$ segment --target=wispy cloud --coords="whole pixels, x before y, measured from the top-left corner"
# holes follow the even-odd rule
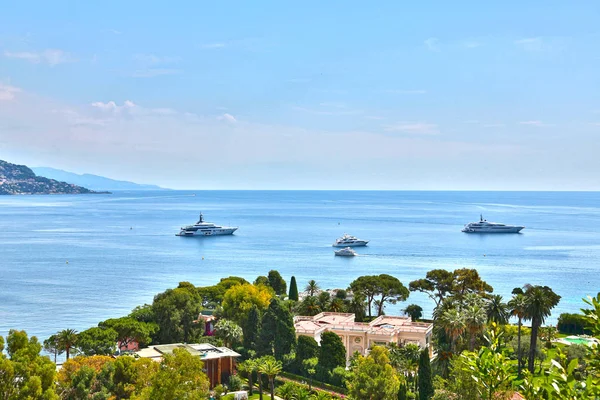
[[[146,69],[140,69],[135,71],[132,75],[132,77],[139,78],[148,78],[166,75],[173,75],[180,74],[182,71],[178,69],[154,68],[148,68]]]
[[[472,49],[473,48],[481,47],[483,45],[479,42],[474,40],[467,40],[462,43],[463,47]]]
[[[232,115],[228,113],[225,113],[217,117],[218,120],[224,121],[232,123],[236,123],[237,121],[237,119]]]
[[[118,106],[115,101],[109,101],[105,103],[101,102],[95,102],[91,103],[91,106],[101,110],[104,112],[118,113],[123,111],[132,109],[136,107],[136,104],[129,100],[125,100],[122,106]]]
[[[440,50],[439,43],[440,43],[438,38],[432,37],[430,37],[424,41],[424,43],[428,50],[433,51],[438,51]]]
[[[514,41],[516,45],[526,51],[537,52],[545,50],[547,47],[544,42],[544,40],[540,37],[536,37],[532,38],[525,38]]]
[[[15,93],[17,93],[21,92],[21,89],[13,86],[7,85],[0,83],[0,101],[9,101],[14,99],[15,97]]]
[[[389,89],[384,91],[384,92],[394,94],[425,94],[428,92],[427,91],[422,89],[408,90],[402,90],[392,89]]]
[[[523,125],[539,127],[545,127],[552,126],[552,124],[543,123],[542,121],[536,120],[531,120],[527,121],[522,121],[518,123],[522,125]]]
[[[180,57],[162,56],[158,56],[154,54],[143,54],[137,53],[132,56],[133,60],[142,64],[150,65],[176,63],[182,60]]]
[[[369,116],[364,116],[365,119],[372,120],[383,120],[386,118],[384,117],[373,115],[367,115]]]
[[[319,104],[321,107],[336,108],[340,109],[345,108],[346,108],[346,105],[342,103],[332,102],[323,102]]]
[[[214,43],[210,43],[204,44],[200,46],[203,49],[218,49],[223,48],[227,46],[227,43],[223,42],[218,42]]]
[[[64,63],[76,61],[72,56],[65,52],[61,50],[57,49],[47,49],[40,52],[15,52],[5,51],[4,54],[5,57],[13,59],[19,59],[27,61],[35,64],[42,63],[48,64],[49,66],[53,66]]]
[[[401,132],[413,134],[424,135],[434,135],[439,134],[439,130],[438,125],[429,123],[417,122],[401,122],[396,124],[390,125],[382,125],[383,129],[388,132]]]

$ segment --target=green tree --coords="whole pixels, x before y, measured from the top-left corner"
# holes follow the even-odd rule
[[[397,398],[399,387],[399,380],[393,368],[390,364],[387,351],[384,347],[378,346],[374,346],[367,357],[359,356],[357,364],[352,371],[353,375],[352,379],[348,381],[348,392],[351,399],[360,400],[366,399],[373,400],[391,400]]]
[[[420,353],[418,372],[418,391],[420,400],[428,400],[432,397],[434,393],[434,389],[432,379],[432,373],[431,369],[429,353],[428,349],[423,349]]]
[[[258,276],[253,283],[255,285],[270,286],[270,283],[268,277],[264,276]]]
[[[297,301],[299,300],[297,283],[296,280],[295,276],[293,276],[292,275],[290,284],[288,297],[290,300]]]
[[[249,359],[240,364],[239,363],[239,368],[244,371],[248,374],[249,395],[252,396],[254,387],[253,382],[253,374],[258,370],[259,364],[257,360],[255,359]]]
[[[259,310],[257,306],[253,304],[250,309],[247,317],[242,326],[243,334],[243,346],[247,349],[253,349],[260,331],[261,323],[261,318]]]
[[[408,400],[408,398],[407,387],[405,383],[401,383],[399,386],[398,394],[397,399],[400,400]]]
[[[118,334],[114,329],[110,328],[93,327],[79,333],[77,341],[77,347],[79,352],[87,356],[96,355],[110,355],[115,352],[116,348]]]
[[[416,321],[422,318],[422,314],[423,308],[418,305],[414,304],[410,304],[412,305],[409,305],[403,310],[406,315],[410,316],[412,321]]]
[[[282,370],[282,365],[280,361],[278,361],[271,357],[264,357],[259,364],[259,369],[261,373],[267,376],[269,381],[270,388],[270,392],[271,400],[275,400],[274,389],[274,384],[275,378]]]
[[[158,327],[156,338],[159,343],[192,342],[199,339],[203,333],[203,325],[196,322],[201,309],[201,299],[195,287],[187,282],[181,282],[177,288],[168,290],[155,296],[153,303],[153,309]]]
[[[528,370],[532,373],[534,372],[535,354],[539,329],[547,317],[551,314],[551,310],[559,303],[561,297],[552,291],[552,289],[546,286],[527,286],[524,294],[525,298],[525,320],[530,320],[532,325],[531,332],[531,336],[530,351],[528,359]]]
[[[76,331],[72,329],[66,329],[57,333],[58,341],[60,347],[66,354],[66,359],[69,360],[71,350],[75,348],[77,341],[78,336]]]
[[[305,288],[305,292],[306,292],[308,296],[314,296],[320,291],[320,287],[316,281],[314,280],[309,280]]]
[[[469,350],[472,351],[474,350],[477,336],[483,329],[485,323],[487,319],[486,311],[483,308],[476,304],[472,304],[462,311],[466,328],[469,334]]]
[[[316,296],[306,296],[299,304],[297,308],[298,314],[308,316],[313,316],[318,314],[322,311],[321,306]]]
[[[313,358],[304,359],[302,362],[302,369],[305,375],[309,377],[309,390],[312,390],[312,382],[315,374],[317,373],[318,359],[317,357],[311,357]]]
[[[409,295],[409,290],[396,278],[386,274],[380,274],[382,275],[362,276],[358,278],[350,284],[350,288],[353,292],[366,299],[368,307],[369,317],[371,317],[371,310],[373,302],[377,299],[377,311],[378,315],[383,315],[383,311],[386,303],[395,304],[399,301],[403,301],[407,299]]]
[[[142,393],[142,399],[156,399],[167,400],[190,399],[203,399],[208,398],[209,380],[203,371],[203,363],[199,357],[192,355],[184,349],[175,349],[172,354],[165,354],[161,363],[160,368],[151,381],[151,386],[147,387]]]
[[[281,276],[279,272],[275,270],[270,270],[268,274],[268,278],[269,284],[273,289],[277,295],[281,296],[286,294],[287,286],[286,282]]]
[[[43,345],[43,349],[48,353],[52,354],[54,357],[54,362],[55,364],[57,360],[57,356],[63,353],[63,351],[60,345],[57,334],[53,334],[55,335],[51,335],[48,339],[44,340]],[[2,337],[0,337],[1,341]],[[0,352],[2,351],[0,348]]]
[[[303,361],[314,357],[318,357],[319,353],[319,345],[313,337],[312,337],[302,335],[297,338],[297,344],[295,356],[295,364],[298,371],[302,371]]]
[[[271,301],[268,309],[263,316],[261,322],[261,327],[257,341],[256,350],[259,355],[274,355],[277,360],[281,361],[285,355],[289,354],[296,347],[296,339],[293,318],[289,310],[283,306],[282,302],[276,298]]]
[[[451,340],[451,352],[456,353],[456,344],[457,340],[461,337],[464,332],[466,328],[466,322],[464,317],[462,313],[457,309],[449,309],[442,314],[438,321],[439,324]]]
[[[241,342],[243,333],[241,328],[235,322],[225,319],[220,319],[215,326],[215,336],[223,340],[226,347],[231,347],[236,344]]]
[[[465,268],[455,270],[452,272],[441,269],[437,269],[427,272],[426,278],[413,281],[409,283],[409,287],[410,291],[418,291],[427,294],[436,304],[436,308],[440,307],[443,302],[447,297],[452,296],[460,301],[466,294],[471,293],[486,295],[493,292],[493,288],[481,279],[476,269],[469,269]]]
[[[501,300],[503,300],[502,296],[498,295],[494,295],[490,297],[490,298],[486,306],[487,318],[487,322],[494,322],[503,325],[507,323],[509,318],[508,305]]]
[[[516,316],[518,320],[518,331],[517,335],[518,339],[518,348],[517,353],[519,356],[521,352],[522,323],[525,316],[526,303],[525,301],[524,292],[519,288],[515,288],[513,291],[513,298],[509,301],[508,305],[510,312],[511,316]],[[518,376],[521,376],[521,373],[523,365],[520,356],[518,358]]]
[[[99,323],[99,328],[116,332],[116,340],[118,340],[121,346],[126,347],[132,342],[136,342],[143,346],[151,342],[151,337],[158,329],[158,325],[155,323],[150,323],[142,322],[130,317],[122,317],[105,320]]]
[[[273,296],[271,289],[262,285],[243,284],[234,286],[227,290],[224,295],[222,305],[222,311],[223,317],[232,320],[241,326],[244,326],[247,318],[252,307],[256,306],[260,314],[268,308]]]
[[[340,337],[335,332],[328,331],[321,334],[321,342],[319,358],[319,368],[323,373],[325,375],[337,367],[346,367],[346,350]]]
[[[128,316],[129,317],[141,322],[149,323],[154,322],[156,318],[151,304],[145,304],[142,306],[138,306],[134,308]]]

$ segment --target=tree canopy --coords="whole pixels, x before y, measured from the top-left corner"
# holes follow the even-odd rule
[[[362,276],[353,281],[350,285],[350,289],[355,293],[366,298],[369,315],[371,317],[371,308],[374,301],[376,301],[377,309],[377,315],[383,315],[383,311],[386,303],[395,304],[399,301],[403,301],[407,299],[410,292],[396,277],[385,274],[380,275]]]
[[[367,357],[359,356],[352,370],[352,377],[348,382],[348,392],[351,399],[360,400],[366,399],[373,400],[389,400],[396,399],[398,393],[400,381],[389,361],[387,349],[381,346],[374,346]]]
[[[243,284],[232,287],[225,293],[222,304],[222,311],[223,317],[230,319],[243,327],[249,312],[254,304],[261,313],[268,308],[272,297],[272,293],[270,289],[262,285]]]
[[[196,322],[199,314],[202,308],[201,303],[201,299],[195,287],[187,282],[181,282],[177,288],[168,290],[155,296],[154,300],[152,305],[158,329],[156,336],[156,342],[163,343],[192,342],[197,340],[202,336],[204,325]]]
[[[268,309],[262,317],[261,326],[256,345],[256,350],[259,355],[274,355],[276,359],[280,361],[296,347],[296,339],[293,318],[289,310],[284,306],[280,300],[274,297],[271,301]]]
[[[281,296],[286,294],[287,285],[285,280],[281,276],[279,272],[275,270],[269,270],[267,279],[268,277],[269,286],[271,286],[277,295]]]
[[[297,283],[296,280],[295,276],[292,276],[291,279],[288,296],[289,300],[297,301],[299,300]]]

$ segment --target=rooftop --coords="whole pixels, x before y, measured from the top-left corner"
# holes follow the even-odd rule
[[[172,354],[175,349],[183,349],[189,352],[190,354],[201,357],[203,360],[208,359],[215,359],[227,357],[238,357],[241,355],[228,348],[224,347],[217,347],[207,343],[193,344],[174,343],[176,344],[168,344],[151,346],[140,350],[136,354],[141,357],[154,359],[158,360],[163,358],[161,357],[166,354]]]

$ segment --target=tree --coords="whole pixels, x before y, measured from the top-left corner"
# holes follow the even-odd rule
[[[464,269],[458,269],[453,272],[453,280],[452,295],[459,300],[469,293],[477,294],[485,296],[494,291],[493,288],[480,278],[478,271],[475,269],[462,268]]]
[[[159,343],[170,343],[183,342],[188,343],[197,340],[202,336],[204,325],[196,322],[201,309],[201,299],[195,287],[187,282],[181,282],[177,288],[168,290],[155,296],[152,305],[158,327],[156,338]]]
[[[394,370],[390,364],[387,351],[384,347],[378,346],[374,346],[367,357],[359,356],[356,367],[352,369],[353,377],[348,383],[348,392],[351,399],[362,400],[362,399],[377,400],[391,400],[396,398],[399,388],[399,380]]]
[[[408,398],[407,387],[405,383],[401,383],[399,387],[397,400],[407,400]]]
[[[509,301],[508,306],[510,310],[510,314],[518,318],[518,331],[517,335],[518,339],[518,347],[517,354],[519,355],[518,360],[518,373],[519,377],[521,376],[522,364],[520,355],[521,353],[521,346],[522,324],[523,319],[525,316],[525,310],[526,306],[525,299],[523,292],[520,288],[517,288],[516,292],[514,292],[514,297]]]
[[[535,352],[537,341],[539,328],[544,322],[546,317],[550,315],[551,311],[559,302],[561,297],[552,291],[552,289],[546,286],[527,286],[524,294],[525,300],[525,320],[530,320],[532,325],[531,332],[531,336],[530,351],[528,359],[528,370],[532,373],[534,372]]]
[[[321,334],[321,344],[319,358],[319,366],[322,371],[330,372],[337,367],[345,367],[346,363],[346,349],[340,337],[335,332],[328,331]]]
[[[106,328],[94,327],[78,333],[77,346],[79,352],[87,356],[96,355],[110,355],[114,353],[116,348],[118,334],[113,328]]]
[[[299,314],[309,316],[313,316],[319,314],[322,310],[319,302],[316,296],[306,296],[299,304],[297,308]]]
[[[441,316],[438,321],[440,325],[451,340],[451,350],[454,354],[456,351],[456,342],[463,333],[466,327],[466,323],[464,317],[460,311],[456,309],[451,309],[444,312]]]
[[[102,370],[108,371],[112,370],[113,358],[106,356],[95,355],[86,357],[80,356],[67,360],[62,366],[57,375],[57,391],[61,398],[70,400],[94,398],[104,399],[110,397],[111,381],[110,376],[101,373]]]
[[[264,357],[259,364],[259,370],[268,377],[269,382],[270,386],[270,390],[271,400],[275,400],[274,391],[274,382],[275,378],[282,370],[282,365],[280,361],[278,361],[271,357]]]
[[[297,301],[299,300],[297,284],[295,276],[293,276],[292,275],[290,284],[288,297],[290,300]]]
[[[434,393],[434,389],[432,379],[432,373],[431,369],[429,353],[428,349],[423,349],[420,353],[418,372],[418,382],[419,400],[428,400],[432,397]]]
[[[414,378],[418,370],[418,366],[421,350],[418,345],[410,343],[403,346],[399,346],[395,343],[390,343],[388,347],[389,356],[391,365],[400,372],[406,375],[410,381],[413,381],[414,385],[414,389],[416,392],[416,381]]]
[[[320,290],[320,288],[318,284],[315,280],[309,280],[305,288],[305,292],[309,295],[307,296],[313,296],[319,292]]]
[[[264,276],[258,276],[253,283],[255,285],[270,286],[270,283],[268,277]]]
[[[60,345],[57,334],[53,334],[55,335],[51,335],[48,339],[44,340],[43,345],[43,350],[54,355],[54,362],[55,364],[57,360],[57,356],[63,353],[63,351]],[[3,338],[1,337],[0,337],[1,340]],[[0,348],[0,352],[2,351]]]
[[[303,361],[314,357],[318,357],[319,353],[319,345],[313,337],[302,335],[298,337],[295,358],[295,364],[298,371],[302,371],[303,367]]]
[[[241,328],[235,322],[225,319],[220,319],[215,326],[215,333],[216,337],[222,339],[226,347],[231,347],[237,343],[241,342],[243,333]]]
[[[296,347],[296,339],[293,318],[289,310],[276,298],[272,299],[268,309],[263,316],[261,322],[261,328],[256,345],[256,350],[259,355],[274,355],[276,359],[281,361],[285,355],[289,354]]]
[[[268,278],[269,284],[273,289],[277,295],[281,296],[286,294],[287,285],[285,281],[281,276],[279,272],[275,270],[270,270],[268,274]]]
[[[438,307],[448,294],[452,291],[453,281],[453,274],[449,271],[441,269],[437,269],[427,272],[426,278],[409,282],[409,290],[422,292],[428,295],[436,304],[436,308]]]
[[[242,284],[234,286],[229,289],[225,292],[222,304],[223,313],[223,317],[232,320],[241,326],[244,326],[250,310],[254,304],[260,313],[267,309],[271,301],[272,293],[268,287],[261,285]]]
[[[466,328],[469,333],[469,350],[473,351],[475,347],[476,339],[477,334],[482,331],[484,325],[486,321],[487,317],[485,310],[477,304],[474,304],[467,307],[463,312]]]
[[[158,328],[158,324],[142,322],[130,317],[122,317],[105,320],[99,323],[99,327],[103,329],[116,332],[116,337],[121,347],[127,347],[131,342],[136,342],[143,346],[151,342],[151,337]]]
[[[72,329],[66,329],[57,333],[58,341],[60,347],[66,354],[66,359],[69,360],[70,354],[72,349],[76,346],[77,340],[77,332]]]
[[[249,395],[252,396],[253,394],[253,376],[254,372],[256,372],[259,366],[259,365],[256,359],[249,359],[238,365],[240,369],[246,371],[247,375],[248,373],[248,377]]]
[[[410,316],[412,321],[416,321],[422,318],[422,314],[423,308],[418,305],[414,304],[410,304],[412,305],[408,305],[404,310],[404,313]]]
[[[202,372],[203,364],[200,357],[194,356],[184,349],[175,349],[172,354],[165,354],[161,363],[160,368],[151,381],[151,386],[147,387],[142,393],[142,399],[159,399],[166,400],[189,399],[203,399],[208,398],[209,385],[209,381],[205,373]]]
[[[386,274],[381,275],[361,276],[351,283],[350,287],[354,294],[358,294],[366,299],[368,306],[369,317],[371,317],[371,307],[374,300],[378,301],[377,311],[379,315],[383,315],[383,310],[386,303],[395,304],[399,301],[403,301],[407,299],[409,295],[409,290],[396,278]]]
[[[261,318],[259,310],[257,306],[253,304],[250,309],[247,318],[242,327],[243,333],[243,346],[247,349],[254,349],[256,340],[260,331],[261,322]]]
[[[487,318],[487,322],[494,322],[503,325],[507,323],[509,318],[508,305],[501,300],[503,300],[502,296],[498,295],[493,295],[489,300],[486,306]]]
[[[310,380],[309,381],[309,390],[312,390],[312,384],[313,378],[317,371],[318,362],[318,358],[316,357],[311,357],[313,358],[304,359],[302,362],[302,369],[305,374],[309,376]]]

